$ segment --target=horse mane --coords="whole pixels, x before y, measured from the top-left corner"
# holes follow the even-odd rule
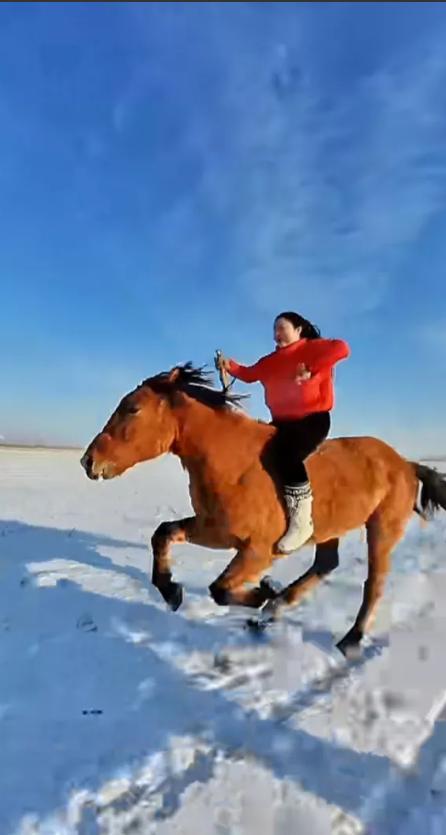
[[[176,394],[183,393],[203,404],[213,409],[218,409],[238,407],[247,396],[233,394],[226,390],[215,389],[211,384],[212,371],[206,371],[204,367],[194,367],[190,361],[182,365],[177,366],[169,372],[162,372],[143,381],[140,385],[151,388],[156,393],[166,395],[173,400]]]

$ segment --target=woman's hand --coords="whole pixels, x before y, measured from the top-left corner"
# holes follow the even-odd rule
[[[304,363],[299,363],[296,369],[296,373],[295,378],[296,382],[299,384],[306,381],[311,378],[312,375],[309,369],[305,365]]]
[[[220,356],[216,359],[216,368],[219,370],[224,371],[229,373],[230,360],[222,355],[218,355]]]

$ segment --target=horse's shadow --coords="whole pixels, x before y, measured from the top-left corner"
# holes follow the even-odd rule
[[[24,567],[23,576],[24,582],[29,573],[26,568],[27,563],[44,562],[61,559],[91,566],[100,569],[112,570],[116,573],[122,574],[125,578],[131,577],[140,582],[147,583],[147,573],[132,564],[121,565],[109,557],[100,553],[100,549],[110,547],[118,549],[137,549],[146,551],[148,559],[149,553],[146,545],[132,541],[114,539],[106,536],[100,536],[76,529],[61,529],[30,525],[14,520],[0,520],[0,547],[7,548],[11,570],[17,570]]]
[[[300,730],[295,730],[270,719],[262,720],[254,710],[247,711],[228,699],[224,690],[202,690],[178,665],[178,658],[193,652],[217,653],[233,641],[252,647],[252,640],[245,631],[234,636],[225,617],[199,622],[166,611],[155,590],[147,592],[147,575],[131,567],[118,566],[97,552],[107,545],[126,548],[128,543],[77,531],[72,533],[7,521],[0,527],[0,547],[4,606],[0,617],[2,672],[0,694],[2,802],[0,810],[0,832],[13,832],[27,814],[43,820],[65,805],[75,790],[83,787],[95,792],[124,767],[136,772],[152,753],[168,750],[171,738],[188,735],[207,742],[230,759],[243,752],[269,769],[275,776],[294,780],[306,790],[350,812],[358,813],[365,788],[387,778],[393,768],[386,758],[350,750]],[[211,754],[198,775],[197,768],[186,769],[182,779],[172,776],[163,780],[163,803],[174,813],[186,784],[212,778],[217,755]],[[110,593],[109,597],[84,584],[86,575],[93,582],[97,568],[110,571],[110,586],[125,573],[141,585],[141,602]],[[63,557],[80,564],[83,571],[78,578],[45,585],[45,570],[30,575],[26,565]]]

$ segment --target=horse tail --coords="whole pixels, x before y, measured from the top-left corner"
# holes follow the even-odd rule
[[[446,510],[446,474],[440,473],[437,470],[422,464],[411,462],[417,478],[421,483],[422,487],[418,502],[414,505],[414,510],[426,520],[432,518],[435,513],[441,509]]]

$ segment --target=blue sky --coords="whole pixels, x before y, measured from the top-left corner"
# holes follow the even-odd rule
[[[84,444],[102,425],[122,395],[145,377],[185,360],[211,364],[215,346],[247,364],[272,349],[272,319],[282,308],[298,310],[320,325],[324,335],[349,339],[352,358],[339,367],[333,434],[377,434],[407,453],[446,452],[446,296],[445,291],[446,225],[446,10],[443,4],[268,4],[119,4],[0,4],[0,245],[2,387],[0,432],[6,439]],[[239,387],[251,393],[250,412],[266,418],[260,387]]]

